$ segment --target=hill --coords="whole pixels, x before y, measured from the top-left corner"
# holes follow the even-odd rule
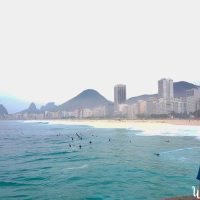
[[[26,109],[20,112],[20,114],[38,114],[42,112],[38,109],[37,109],[35,104],[33,103],[31,103],[29,107]]]
[[[174,97],[185,97],[186,95],[186,90],[193,89],[195,89],[199,87],[199,86],[193,84],[188,82],[182,81],[178,82],[175,82],[174,85]]]
[[[157,94],[146,94],[144,95],[143,95],[132,97],[128,99],[127,99],[126,103],[128,104],[132,104],[140,100],[144,100],[145,101],[151,98],[156,97],[157,97]]]
[[[98,92],[95,90],[91,89],[87,89],[82,92],[75,97],[64,103],[59,106],[58,109],[61,110],[70,111],[81,108],[92,108],[100,106],[108,106],[108,105],[113,102],[108,101],[104,96],[103,96]]]
[[[186,90],[193,89],[193,88],[195,89],[199,87],[199,86],[193,84],[188,82],[182,81],[178,82],[174,82],[173,86],[174,92],[174,97],[176,98],[185,97],[186,95]],[[145,101],[149,99],[150,98],[158,97],[157,96],[157,94],[145,94],[147,95],[142,95],[134,97],[129,98],[127,101],[128,104],[132,104],[139,100],[143,100]]]
[[[40,108],[41,111],[56,111],[58,108],[55,104],[54,102],[50,102]]]
[[[0,117],[5,117],[3,116],[8,115],[7,109],[1,104],[0,105]]]

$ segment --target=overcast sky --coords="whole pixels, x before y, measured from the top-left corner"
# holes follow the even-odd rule
[[[164,1],[158,0],[149,0],[125,1],[94,0],[52,1],[33,0],[15,1],[6,0],[0,2],[0,92],[8,93],[26,100],[41,102],[55,101],[57,103],[61,103],[73,97],[83,90],[89,88],[96,89],[108,99],[113,100],[113,88],[116,83],[123,83],[127,85],[127,96],[130,97],[146,93],[157,93],[157,80],[164,77],[171,78],[175,81],[185,80],[194,83],[200,83],[200,0],[179,0],[181,1],[171,0]]]

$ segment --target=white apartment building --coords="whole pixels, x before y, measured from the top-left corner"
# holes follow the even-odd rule
[[[185,103],[183,99],[175,98],[173,100],[173,110],[175,113],[182,114],[186,112],[185,105]]]
[[[84,110],[83,108],[82,114],[83,112],[82,117],[83,118],[89,118],[93,116],[93,113],[91,109],[85,108]]]
[[[147,112],[147,101],[141,100],[140,99],[137,103],[138,109],[138,114],[146,114]]]
[[[196,89],[191,89],[186,91],[186,103],[187,113],[189,114],[194,112],[198,110],[198,104],[200,97],[200,88]]]
[[[119,115],[124,116],[122,117],[127,117],[128,115],[128,104],[119,104],[118,107],[118,111]]]
[[[106,115],[106,107],[104,106],[99,106],[101,107],[97,107],[92,110],[93,112],[93,117],[105,117]]]
[[[137,117],[138,111],[138,107],[136,103],[135,104],[129,105],[128,106],[128,118],[131,119],[136,119]]]
[[[158,108],[157,103],[157,99],[156,98],[152,98],[148,100],[147,101],[147,115],[149,116],[155,114],[157,114],[157,106]]]

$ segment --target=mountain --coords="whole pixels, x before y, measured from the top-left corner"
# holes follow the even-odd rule
[[[199,87],[199,86],[193,84],[188,82],[182,81],[178,82],[175,82],[174,85],[174,97],[185,97],[186,95],[186,90],[193,89],[195,89]]]
[[[7,95],[0,93],[0,104],[4,105],[7,109],[9,114],[10,113],[14,113],[19,112],[22,110],[24,110],[20,113],[26,113],[24,112],[33,113],[40,113],[46,111],[54,111],[61,110],[72,111],[79,108],[92,108],[100,106],[106,106],[111,105],[114,103],[110,101],[109,101],[99,93],[95,90],[91,89],[87,89],[75,97],[64,103],[59,106],[56,106],[54,102],[47,103],[44,107],[43,105],[40,110],[36,108],[35,104],[31,104],[28,109],[26,109],[30,103],[19,99],[15,97]],[[178,82],[174,82],[174,97],[185,97],[186,95],[186,90],[194,88],[198,88],[200,87],[196,85],[188,82],[182,81]],[[128,98],[127,100],[127,104],[132,104],[139,100],[146,100],[153,97],[157,97],[157,94],[147,94],[139,96]]]
[[[157,94],[148,94],[150,95],[146,94],[144,95],[143,95],[132,97],[128,99],[127,99],[126,103],[128,104],[132,104],[140,100],[144,100],[145,101],[149,99],[155,97],[153,98],[157,97]]]
[[[0,117],[5,117],[3,116],[8,115],[7,109],[1,104],[0,105]]]
[[[182,81],[178,82],[174,82],[173,86],[174,92],[174,97],[176,98],[185,97],[186,95],[186,90],[199,88],[199,86],[193,84],[188,82]],[[138,101],[139,100],[143,100],[145,101],[149,99],[149,98],[153,98],[157,97],[157,94],[149,94],[151,95],[145,94],[147,95],[142,95],[134,97],[129,98],[127,101],[128,104],[132,104]]]
[[[56,111],[58,109],[58,105],[57,107],[54,102],[50,102],[48,103],[44,106],[43,106],[39,109],[42,111]]]
[[[20,114],[38,114],[42,112],[38,109],[37,109],[35,104],[33,103],[31,103],[29,107],[26,109],[20,112]]]
[[[91,89],[87,89],[75,97],[64,103],[59,106],[59,110],[71,111],[76,109],[83,108],[92,108],[100,106],[107,106],[111,104],[112,102],[109,101],[99,93],[95,90]]]

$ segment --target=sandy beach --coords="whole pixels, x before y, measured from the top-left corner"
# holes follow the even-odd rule
[[[155,120],[112,120],[114,119],[108,120],[90,120],[86,119],[78,120],[77,119],[73,120],[68,120],[62,119],[64,120],[51,120],[48,122],[55,124],[60,124],[83,125],[87,125],[98,128],[123,128],[138,127],[144,129],[154,127],[154,128],[157,127],[163,126],[163,124],[168,125],[175,125],[194,126],[200,126],[200,120],[189,120],[184,119],[184,120],[177,119]]]

